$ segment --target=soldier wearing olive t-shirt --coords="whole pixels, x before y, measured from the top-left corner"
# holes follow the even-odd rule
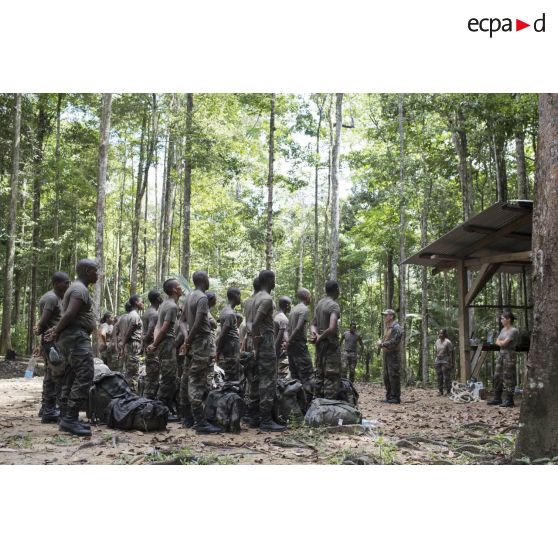
[[[59,425],[60,429],[77,435],[90,436],[91,432],[90,425],[78,421],[80,409],[85,409],[87,404],[89,392],[94,374],[93,354],[90,336],[96,327],[96,322],[93,312],[93,302],[88,289],[88,285],[96,283],[98,276],[98,269],[96,261],[84,259],[77,263],[76,270],[78,278],[66,290],[62,304],[64,313],[57,325],[49,330],[45,336],[45,341],[57,341],[58,346],[64,355],[66,366],[60,400],[61,404],[61,417]]]
[[[340,294],[339,284],[335,281],[330,280],[325,283],[325,296],[316,305],[314,317],[311,328],[312,333],[311,342],[316,344],[316,362],[317,374],[315,390],[315,396],[330,399],[337,399],[340,388],[341,374],[341,360],[338,333],[338,322],[341,316],[340,307],[336,301]]]
[[[50,350],[53,344],[42,339],[41,343],[45,366],[45,372],[43,380],[41,416],[43,423],[57,422],[60,413],[56,410],[56,403],[60,404],[60,396],[64,367],[53,367],[50,362]],[[35,329],[35,335],[40,335],[58,324],[62,314],[62,300],[66,291],[70,284],[70,278],[65,272],[55,272],[52,277],[52,283],[53,289],[44,294],[39,301],[40,320]]]
[[[240,350],[237,317],[234,308],[241,303],[241,294],[239,288],[229,288],[227,292],[227,297],[228,303],[222,310],[219,317],[221,331],[217,340],[216,353],[217,362],[223,369],[225,373],[225,381],[232,381],[238,380],[238,362]]]

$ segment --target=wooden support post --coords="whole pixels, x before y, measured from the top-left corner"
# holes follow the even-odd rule
[[[476,278],[467,293],[465,299],[465,305],[469,306],[483,288],[487,283],[493,276],[500,266],[499,264],[483,264]]]
[[[456,274],[458,294],[458,314],[459,336],[460,366],[461,382],[465,383],[470,376],[471,366],[469,343],[469,313],[465,301],[466,296],[468,289],[468,285],[467,272],[463,262],[458,262],[456,269]]]

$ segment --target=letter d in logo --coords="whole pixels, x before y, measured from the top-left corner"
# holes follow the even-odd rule
[[[538,19],[534,21],[533,27],[536,32],[545,32],[545,13],[543,13],[541,18]]]

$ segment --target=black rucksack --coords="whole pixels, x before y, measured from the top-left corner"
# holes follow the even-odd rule
[[[142,397],[130,393],[114,399],[110,402],[106,410],[107,426],[118,429],[125,430],[138,430],[146,432],[165,429],[168,421],[169,410],[163,403],[157,400],[152,400]]]
[[[107,423],[106,410],[113,399],[129,394],[133,395],[124,377],[119,372],[113,372],[109,371],[98,371],[94,376],[92,385],[89,391],[89,403],[87,415],[91,422],[98,423]]]
[[[276,393],[273,410],[274,420],[285,423],[292,419],[301,421],[304,415],[303,410],[306,406],[306,397],[302,385],[298,380],[294,379],[289,380],[285,378],[280,378],[277,380]]]
[[[338,394],[338,399],[346,402],[356,407],[358,404],[359,395],[352,382],[346,377],[341,378],[340,387]]]
[[[240,422],[244,412],[244,402],[240,394],[239,382],[225,382],[223,385],[210,391],[205,403],[205,418],[211,423],[222,426],[227,432],[240,433]]]

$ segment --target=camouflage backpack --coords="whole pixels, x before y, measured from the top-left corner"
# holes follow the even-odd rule
[[[311,427],[334,426],[338,426],[350,424],[360,424],[362,420],[362,416],[359,410],[355,407],[343,401],[318,398],[313,400],[304,418],[306,424]]]
[[[359,395],[352,382],[347,378],[341,378],[340,387],[338,394],[338,399],[346,402],[356,407],[358,404]]]
[[[291,419],[298,420],[302,420],[304,414],[302,410],[305,406],[305,395],[301,384],[298,380],[294,379],[279,378],[277,382],[277,387],[273,410],[274,419],[281,423],[286,423]]]
[[[240,433],[240,422],[244,412],[244,402],[240,394],[240,389],[239,382],[225,382],[219,387],[210,391],[206,400],[205,407],[205,418],[211,423],[222,426],[227,432]]]
[[[146,432],[165,429],[168,421],[169,410],[163,403],[157,400],[152,400],[129,393],[120,397],[113,399],[108,406],[106,411],[107,427],[125,430],[138,430]]]
[[[95,423],[107,423],[106,411],[109,405],[113,399],[132,393],[124,377],[120,373],[111,371],[103,364],[99,365],[95,363],[95,373],[91,387],[89,391],[89,401],[87,415],[90,420]]]

